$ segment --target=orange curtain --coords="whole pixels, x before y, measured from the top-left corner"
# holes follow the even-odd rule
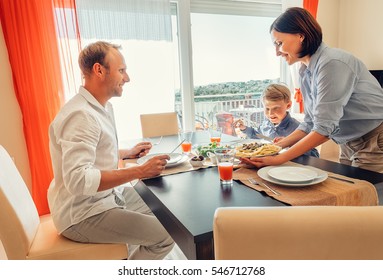
[[[304,0],[303,3],[303,8],[309,11],[314,18],[316,18],[317,14],[318,4],[319,0]]]
[[[302,113],[304,112],[303,98],[302,94],[300,90],[300,88],[295,88],[294,100],[299,104],[299,112]]]
[[[60,108],[64,100],[55,26],[53,10],[53,2],[49,0],[35,0],[31,1],[13,0],[0,0],[0,17],[12,72],[15,93],[23,116],[23,125],[29,160],[32,179],[32,195],[40,216],[49,212],[47,200],[47,190],[53,176],[49,150],[49,144],[48,129],[51,122]]]

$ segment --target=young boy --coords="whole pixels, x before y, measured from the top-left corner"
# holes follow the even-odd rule
[[[271,138],[286,137],[298,127],[300,123],[290,115],[288,111],[292,105],[290,90],[286,86],[279,84],[271,84],[266,87],[262,94],[262,100],[264,107],[264,113],[266,118],[260,126],[255,128],[251,127],[247,127],[241,119],[234,122],[234,127],[238,127],[242,132],[246,134],[248,138],[254,139],[258,138],[255,134],[262,134]],[[305,154],[316,157],[319,157],[319,153],[315,148]]]

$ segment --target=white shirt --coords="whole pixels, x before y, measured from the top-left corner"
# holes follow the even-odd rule
[[[118,143],[112,105],[108,102],[104,108],[86,89],[80,87],[78,94],[65,104],[50,126],[49,134],[50,138],[50,149],[54,178],[48,190],[48,202],[54,223],[60,233],[69,227],[89,217],[119,206],[116,204],[113,189],[97,192],[101,177],[101,170],[118,169]]]

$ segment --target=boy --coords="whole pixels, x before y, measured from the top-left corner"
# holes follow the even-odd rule
[[[234,122],[234,127],[238,127],[242,132],[246,134],[248,138],[257,139],[256,134],[261,134],[273,138],[273,139],[287,136],[295,130],[299,126],[300,122],[292,117],[291,116],[288,111],[292,105],[290,90],[286,86],[279,84],[271,84],[266,87],[262,94],[262,100],[264,107],[264,113],[266,118],[260,126],[255,128],[251,127],[247,127],[241,119]],[[319,153],[315,148],[305,154],[316,157],[319,157]]]

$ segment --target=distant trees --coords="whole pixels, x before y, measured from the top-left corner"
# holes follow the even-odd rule
[[[228,82],[224,83],[210,84],[202,86],[196,86],[194,89],[194,97],[203,96],[211,96],[211,98],[203,98],[204,101],[208,100],[213,101],[223,100],[244,99],[245,97],[243,94],[248,93],[252,95],[259,95],[268,84],[278,82],[278,80],[264,79],[266,80],[252,80],[245,82]],[[179,89],[175,94],[176,101],[181,102],[181,97]],[[233,94],[241,94],[237,97],[233,96]],[[231,96],[224,97],[226,94]],[[214,96],[218,94],[220,96]]]

